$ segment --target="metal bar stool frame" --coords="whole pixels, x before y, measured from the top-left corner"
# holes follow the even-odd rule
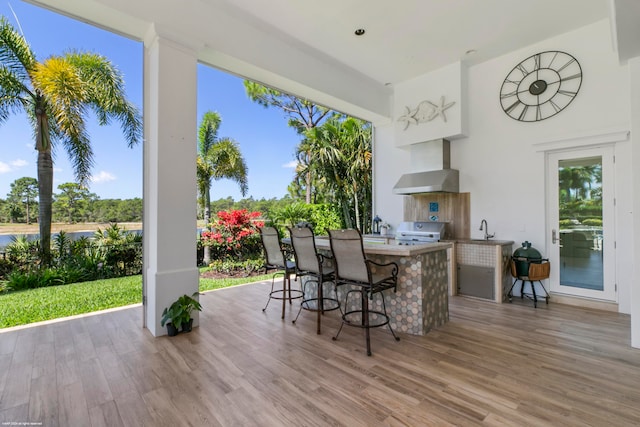
[[[398,265],[394,262],[385,264],[377,263],[366,258],[361,233],[354,229],[345,229],[343,230],[329,230],[330,243],[334,258],[337,280],[339,285],[351,285],[355,287],[345,294],[345,309],[340,327],[333,339],[337,340],[344,325],[358,327],[364,329],[367,355],[371,357],[370,329],[387,325],[396,341],[400,341],[390,324],[390,318],[386,310],[386,304],[382,292],[390,288],[396,293],[397,285]],[[349,296],[354,293],[360,293],[360,309],[348,310]],[[379,294],[382,299],[382,311],[371,310],[369,300],[372,300],[374,294]],[[371,315],[378,315],[382,321],[371,323]]]
[[[301,278],[303,296],[298,313],[292,322],[295,323],[303,309],[310,311],[317,312],[316,326],[317,334],[321,334],[321,317],[326,311],[341,310],[337,294],[334,268],[328,266],[328,262],[332,257],[318,253],[315,243],[315,236],[312,229],[308,227],[293,227],[288,229],[290,234],[296,268],[296,276]],[[334,297],[324,296],[324,283],[334,283]],[[314,295],[307,289],[311,283],[316,283],[317,290]],[[303,282],[302,277],[309,277]]]
[[[274,227],[264,226],[260,230],[261,241],[264,249],[265,263],[263,267],[266,273],[272,270],[276,270],[272,277],[271,288],[267,302],[262,311],[265,312],[271,299],[282,300],[282,312],[281,319],[285,318],[286,299],[291,305],[293,299],[299,299],[303,297],[302,290],[291,289],[291,276],[296,272],[295,263],[289,259],[292,256],[284,248],[281,242],[278,230]],[[274,289],[275,285],[275,278],[281,274],[283,277],[283,285],[282,289]]]

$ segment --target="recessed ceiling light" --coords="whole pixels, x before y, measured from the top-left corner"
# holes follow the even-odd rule
[[[354,34],[357,36],[361,36],[365,34],[365,29],[361,28],[359,28],[355,30]]]

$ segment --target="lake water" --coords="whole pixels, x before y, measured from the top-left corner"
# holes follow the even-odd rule
[[[70,239],[75,240],[83,236],[87,237],[91,237],[94,235],[94,231],[83,231],[79,232],[66,232],[67,235]],[[18,235],[0,235],[0,248],[4,248],[13,241],[13,238]],[[34,240],[38,238],[40,234],[37,233],[33,234],[26,234],[28,240]],[[143,230],[126,230],[140,234]],[[52,233],[52,241],[56,237],[58,233]]]
[[[82,231],[80,232],[67,232],[66,234],[70,239],[75,240],[83,236],[90,237],[94,235],[94,231]],[[0,235],[0,249],[5,247],[12,242],[13,238],[18,235]],[[34,240],[38,238],[40,234],[36,233],[34,234],[25,234],[29,240]],[[142,230],[138,229],[139,230],[126,230],[129,232],[133,232],[138,234],[142,234]],[[196,228],[196,237],[202,232],[202,228]],[[53,240],[58,233],[52,233],[52,240]]]

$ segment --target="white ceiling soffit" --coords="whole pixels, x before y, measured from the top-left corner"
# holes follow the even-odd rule
[[[178,33],[187,35],[201,32],[204,40],[214,33],[237,37],[237,19],[296,48],[306,49],[324,62],[333,61],[335,66],[355,70],[381,84],[401,82],[463,59],[470,65],[482,62],[544,39],[561,34],[608,17],[610,0],[351,0],[324,0],[320,2],[297,0],[203,0],[196,1],[160,0],[31,0],[31,2],[81,18],[135,37],[141,37],[139,22],[163,23]],[[638,4],[639,0],[611,0],[618,3]],[[217,9],[223,16],[201,16]],[[366,30],[360,38],[353,33],[358,27]],[[466,55],[472,49],[475,53]]]
[[[357,116],[359,106],[382,117],[388,117],[390,86],[462,60],[470,66],[609,17],[613,3],[640,3],[640,0],[327,0],[319,2],[303,0],[27,0],[40,5],[137,39],[142,40],[151,24],[182,41],[187,40],[202,48],[201,59],[235,73],[339,109],[332,101],[345,101],[346,111]],[[357,36],[353,32],[360,27],[365,30],[365,35]]]
[[[640,56],[640,0],[611,0],[611,13],[614,24],[614,32],[613,37],[617,44],[618,55],[621,62],[624,62],[631,58]]]
[[[398,83],[461,60],[473,65],[550,37],[564,33],[609,17],[609,0],[398,0],[394,1],[370,0],[326,0],[319,2],[295,0],[225,0],[230,5],[268,26],[354,69],[365,73],[379,83]],[[359,37],[353,33],[358,27],[366,30],[365,34]],[[474,49],[473,55],[465,53]]]

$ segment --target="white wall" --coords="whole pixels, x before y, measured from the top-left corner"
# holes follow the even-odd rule
[[[470,214],[472,237],[479,237],[476,225],[485,217],[498,240],[514,240],[516,247],[526,239],[543,253],[548,253],[545,225],[545,156],[538,144],[554,141],[599,135],[614,131],[629,130],[629,79],[627,66],[618,64],[617,57],[612,48],[611,35],[608,21],[602,21],[570,33],[538,43],[468,69],[468,137],[451,141],[451,167],[460,170],[460,192],[471,192],[471,210]],[[499,91],[505,77],[516,64],[535,53],[548,50],[559,50],[572,54],[582,65],[583,80],[580,92],[568,107],[555,116],[539,122],[527,123],[517,121],[504,114],[499,101]],[[629,179],[631,142],[627,141],[616,146],[616,156],[623,159],[617,165],[621,179],[617,184],[618,205],[626,210],[617,214],[618,240],[628,247],[629,239],[622,230],[628,230],[631,225],[630,204],[632,194]],[[387,183],[394,184],[403,171],[395,162],[388,162],[389,167],[378,171],[375,184],[377,200],[390,197]],[[620,309],[626,313],[630,310],[631,273],[623,269],[618,276]],[[376,148],[388,158],[403,155],[389,135],[383,132],[377,132]],[[397,223],[403,219],[395,207],[391,208],[376,203],[376,212],[386,220]],[[619,253],[619,265],[631,265],[631,250]]]
[[[640,272],[640,251],[635,249],[640,249],[640,235],[635,231],[640,225],[640,197],[635,196],[633,203],[630,207],[633,219],[632,227],[628,230],[629,242],[631,258],[629,261],[629,277],[636,279],[636,284],[631,286],[631,342],[634,347],[640,348],[640,287],[637,282]],[[630,79],[632,83],[630,88],[631,106],[631,112],[630,116],[632,133],[640,133],[640,56],[629,60]],[[636,170],[631,179],[631,187],[636,195],[640,194],[640,171]],[[636,144],[628,161],[632,164],[640,164],[640,152]]]
[[[396,146],[400,147],[441,138],[453,139],[463,136],[466,132],[466,118],[463,114],[464,108],[467,104],[466,93],[466,85],[462,83],[466,76],[466,68],[460,61],[434,71],[428,74],[395,85],[394,93],[395,141]],[[451,105],[440,114],[428,122],[414,123],[398,120],[399,117],[406,116],[410,111],[414,118],[420,116],[420,112],[414,113],[418,110],[422,109],[429,113],[436,111],[435,106]]]

